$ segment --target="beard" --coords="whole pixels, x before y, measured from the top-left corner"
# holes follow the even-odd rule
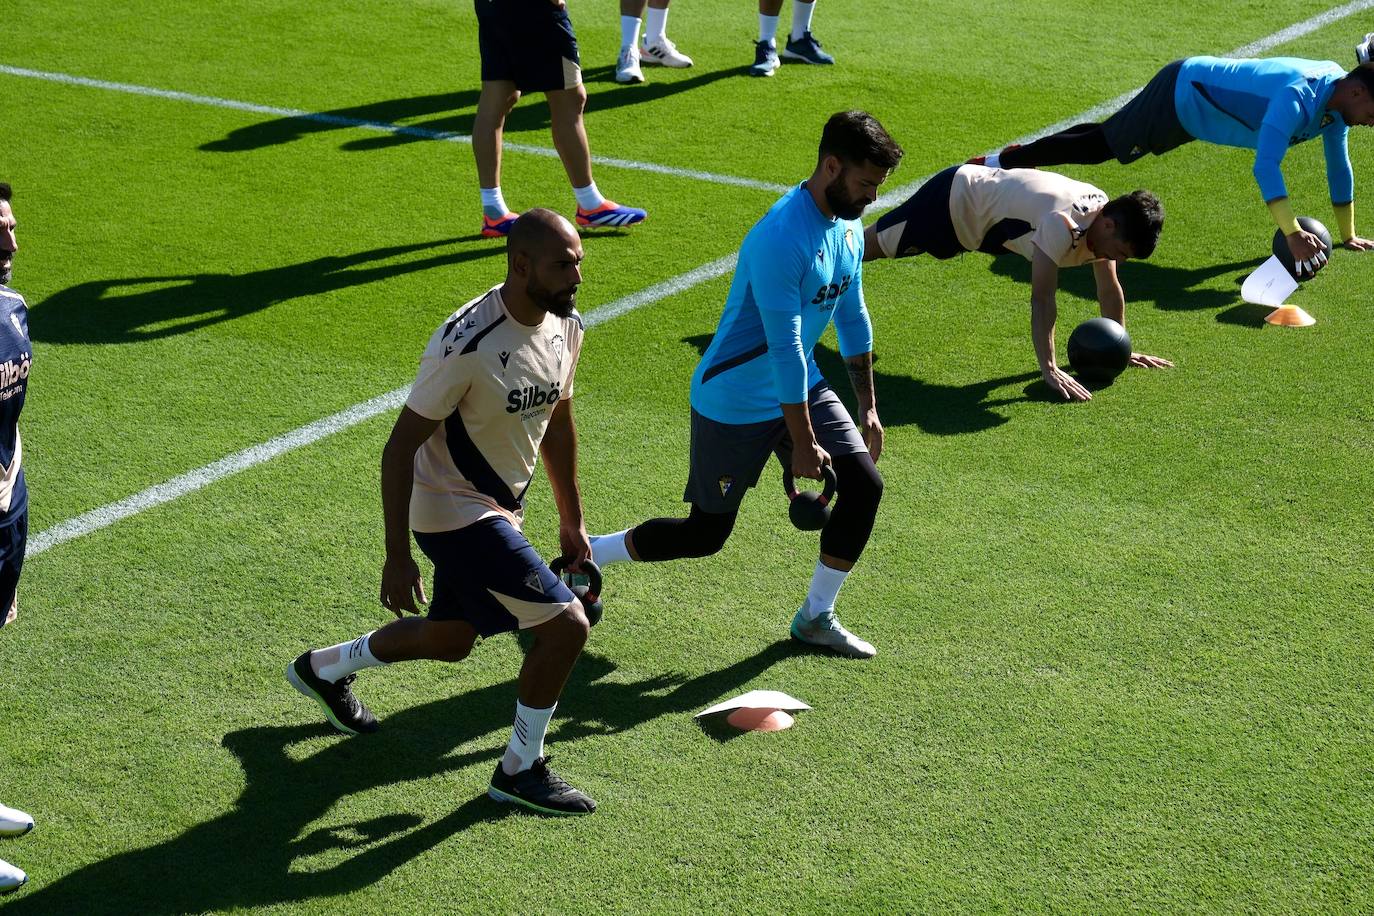
[[[0,268],[0,285],[8,285],[12,277],[12,262],[11,264]]]
[[[851,220],[859,218],[867,206],[867,202],[858,200],[850,196],[847,190],[845,182],[847,170],[843,170],[825,189],[825,198],[832,212],[840,219]]]
[[[545,311],[551,313],[560,318],[569,318],[575,308],[576,286],[572,286],[556,291],[542,287],[532,278],[527,284],[526,293],[535,304]]]

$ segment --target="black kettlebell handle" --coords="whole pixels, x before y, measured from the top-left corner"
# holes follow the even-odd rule
[[[600,569],[589,557],[581,562],[581,573],[589,578],[587,599],[593,603],[598,600],[603,583],[603,578]],[[572,575],[578,574],[567,570],[568,560],[561,556],[552,561],[549,565],[551,571],[567,584],[572,585],[568,580]]]
[[[831,465],[822,464],[823,488],[818,498],[820,505],[825,506],[829,504],[835,493],[837,485],[837,477]],[[794,477],[789,467],[783,467],[783,489],[789,500],[795,499],[798,494]]]

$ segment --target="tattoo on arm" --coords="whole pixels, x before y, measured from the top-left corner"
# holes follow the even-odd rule
[[[872,351],[846,358],[845,362],[853,389],[858,400],[863,403],[871,403],[874,395],[873,377],[872,373],[873,357]]]

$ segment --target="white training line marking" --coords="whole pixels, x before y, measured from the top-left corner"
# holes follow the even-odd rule
[[[126,499],[94,509],[31,537],[26,553],[30,558],[62,543],[109,526],[122,519],[193,492],[219,480],[350,427],[403,404],[409,389],[407,385],[155,486]],[[589,328],[635,309],[655,303],[733,271],[738,255],[732,254],[605,305],[583,318]],[[1252,56],[1373,6],[1374,0],[1355,0],[1242,47],[1224,56],[1235,57]],[[1133,90],[1014,142],[1025,142],[1113,112],[1141,90]],[[929,175],[880,197],[874,208],[888,209],[905,199],[933,175]],[[0,71],[10,72],[14,69],[0,65]],[[154,94],[169,94],[159,90],[149,90]]]
[[[472,144],[471,135],[324,113],[257,104],[222,98],[18,67],[0,64],[0,74],[139,95],[281,117],[298,119],[383,133],[411,136],[428,140]],[[648,172],[718,184],[781,193],[791,186],[747,178],[611,157],[592,155],[593,163],[602,166]],[[558,159],[559,155],[556,149],[526,144],[503,142],[503,150]]]

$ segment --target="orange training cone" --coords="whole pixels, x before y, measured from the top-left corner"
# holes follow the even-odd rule
[[[1316,319],[1299,307],[1290,304],[1286,304],[1278,307],[1263,319],[1268,323],[1272,325],[1291,327],[1304,327],[1316,324]]]
[[[732,712],[725,720],[731,725],[742,730],[749,730],[769,732],[780,731],[790,727],[796,721],[788,712],[778,709],[741,707]]]

